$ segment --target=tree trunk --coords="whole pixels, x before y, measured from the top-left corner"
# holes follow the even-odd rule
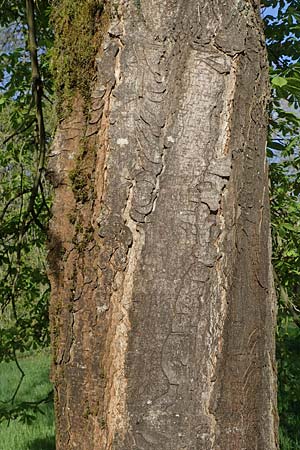
[[[270,258],[268,179],[265,152],[267,122],[268,68],[258,4],[255,0],[119,0],[106,2],[102,11],[110,19],[101,25],[103,40],[99,40],[94,73],[85,82],[90,88],[90,99],[86,101],[75,87],[71,113],[60,122],[51,158],[51,167],[55,188],[55,198],[50,236],[49,270],[52,284],[51,322],[54,358],[53,369],[56,396],[57,450],[271,450],[278,449],[274,345],[275,303]]]

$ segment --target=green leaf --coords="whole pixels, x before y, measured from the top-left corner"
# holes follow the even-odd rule
[[[278,87],[282,87],[288,84],[287,80],[285,78],[278,76],[276,76],[271,79],[271,81],[272,85]]]
[[[297,227],[293,225],[292,225],[289,223],[283,223],[283,227],[288,230],[298,233],[300,232],[300,231],[299,227]]]

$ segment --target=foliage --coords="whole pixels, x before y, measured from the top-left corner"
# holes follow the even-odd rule
[[[271,197],[271,208],[273,251],[273,263],[278,300],[277,354],[278,368],[278,401],[280,420],[280,435],[281,449],[299,449],[300,433],[300,419],[299,415],[300,399],[299,383],[300,379],[299,353],[300,349],[300,268],[300,204],[299,200],[300,188],[300,156],[299,152],[300,108],[300,49],[298,44],[300,35],[300,6],[298,0],[265,0],[264,4],[274,10],[266,9],[264,16],[269,57],[272,94],[270,106],[270,124],[268,150],[270,165]]]
[[[46,51],[52,39],[52,33],[48,19],[48,2],[43,0],[36,3],[35,28],[34,32],[40,36],[39,63],[33,61],[34,51],[28,28],[28,5],[33,3],[27,0],[27,11],[23,1],[7,1],[5,13],[0,16],[1,40],[0,72],[2,76],[0,87],[0,141],[1,145],[0,164],[0,303],[2,314],[0,325],[0,362],[14,360],[19,372],[19,382],[15,385],[16,390],[9,404],[0,406],[0,418],[26,417],[31,412],[39,410],[37,405],[27,403],[22,405],[15,403],[17,392],[25,375],[17,359],[17,355],[32,348],[43,347],[49,345],[48,313],[49,285],[45,269],[45,255],[46,230],[50,209],[50,191],[45,179],[45,159],[47,146],[51,138],[51,109],[52,83],[49,74],[49,57]],[[48,126],[44,130],[44,120],[45,110]],[[38,75],[33,75],[33,69],[38,69]]]

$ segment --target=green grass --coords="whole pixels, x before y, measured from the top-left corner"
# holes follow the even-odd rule
[[[292,324],[288,324],[287,329],[283,329],[277,341],[278,373],[278,398],[280,422],[280,450],[300,450],[300,330]]]
[[[292,439],[287,435],[286,435],[282,429],[281,427],[279,430],[280,449],[283,450],[299,450],[300,448],[300,442],[296,439]]]
[[[6,421],[0,424],[0,448],[4,450],[55,450],[54,435],[54,423],[53,402],[42,405],[41,408],[44,414],[38,414],[35,420],[30,424],[22,423],[17,420],[11,420],[9,426]],[[51,385],[49,381],[49,376],[50,356],[48,351],[39,352],[19,358],[19,363],[26,375],[18,392],[15,401],[16,404],[26,401],[37,401],[45,397],[51,389]],[[8,401],[12,396],[18,384],[20,373],[14,362],[0,363],[0,401]]]

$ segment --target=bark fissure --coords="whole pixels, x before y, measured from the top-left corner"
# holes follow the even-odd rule
[[[129,317],[129,312],[132,303],[134,275],[139,262],[144,243],[143,229],[139,229],[135,221],[131,219],[130,212],[132,207],[133,189],[133,184],[129,189],[126,206],[123,215],[124,223],[130,230],[132,241],[127,254],[127,265],[124,274],[117,273],[114,281],[116,290],[111,297],[111,316],[110,331],[112,335],[112,341],[110,342],[109,355],[110,364],[108,378],[110,380],[107,388],[106,410],[107,412],[106,417],[107,433],[105,449],[111,450],[117,435],[119,439],[123,439],[129,427],[129,421],[126,403],[127,381],[125,375],[125,362],[128,344],[128,338],[131,327]]]

